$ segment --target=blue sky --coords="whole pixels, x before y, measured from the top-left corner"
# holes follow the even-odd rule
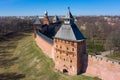
[[[120,0],[0,0],[0,16],[22,16],[39,15],[43,15],[45,10],[47,10],[49,13],[49,15],[65,15],[66,13],[67,7],[70,6],[71,11],[73,14],[74,15],[120,15]]]

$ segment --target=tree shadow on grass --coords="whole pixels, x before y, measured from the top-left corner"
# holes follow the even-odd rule
[[[4,58],[3,56],[1,57],[0,58],[0,68],[8,68],[15,64],[18,59],[18,57],[15,57],[10,59]]]
[[[20,74],[15,72],[10,72],[12,73],[4,73],[0,74],[0,80],[19,80],[26,77],[25,76],[24,74]]]
[[[26,32],[21,33],[23,32],[19,33],[15,32],[10,32],[12,33],[9,33],[1,37],[0,38],[0,42],[5,41],[7,41],[18,40],[27,36],[30,36],[27,34],[23,34]]]

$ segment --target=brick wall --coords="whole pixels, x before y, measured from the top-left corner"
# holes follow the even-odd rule
[[[85,56],[85,59],[82,61],[88,62],[84,64],[86,66],[85,71],[85,72],[94,76],[99,77],[104,80],[120,80],[120,62],[118,62],[112,61],[107,59],[94,56],[88,55],[88,57]],[[51,45],[51,40],[50,42],[49,38],[45,37],[45,36],[40,34],[39,36],[37,33],[36,38],[36,43],[42,50],[45,54],[54,60],[54,55],[53,46],[53,42]]]
[[[44,35],[40,36],[41,35],[36,34],[36,38],[35,41],[36,39],[36,44],[40,47],[45,54],[51,58],[53,58],[53,53],[52,55],[53,51],[53,44],[50,43],[48,39],[50,38],[48,38],[45,36]],[[41,37],[43,36],[47,38],[47,39],[46,41],[45,38]]]
[[[101,58],[94,56],[89,55],[88,58],[88,65],[86,71],[86,73],[88,73],[94,76],[100,77],[101,79],[106,80],[120,80],[120,63],[118,62],[113,61],[103,58]]]

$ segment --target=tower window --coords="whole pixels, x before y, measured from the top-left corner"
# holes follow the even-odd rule
[[[65,54],[68,56],[68,53]]]
[[[68,46],[67,49],[68,50],[69,50]]]
[[[55,46],[58,47],[58,45]]]
[[[72,48],[72,51],[74,51],[74,48]]]
[[[61,46],[60,48],[62,48]]]
[[[70,60],[70,63],[72,63],[72,60]]]

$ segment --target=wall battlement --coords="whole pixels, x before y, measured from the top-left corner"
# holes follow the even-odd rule
[[[110,63],[111,64],[112,63],[113,64],[120,65],[120,61],[107,58],[100,56],[98,56],[88,55],[88,59],[95,59],[97,61],[103,61],[109,64]]]
[[[112,60],[102,57],[96,56],[88,55],[88,64],[87,68],[86,73],[88,73],[95,76],[99,77],[104,80],[119,80],[120,78],[120,62],[118,61]]]

